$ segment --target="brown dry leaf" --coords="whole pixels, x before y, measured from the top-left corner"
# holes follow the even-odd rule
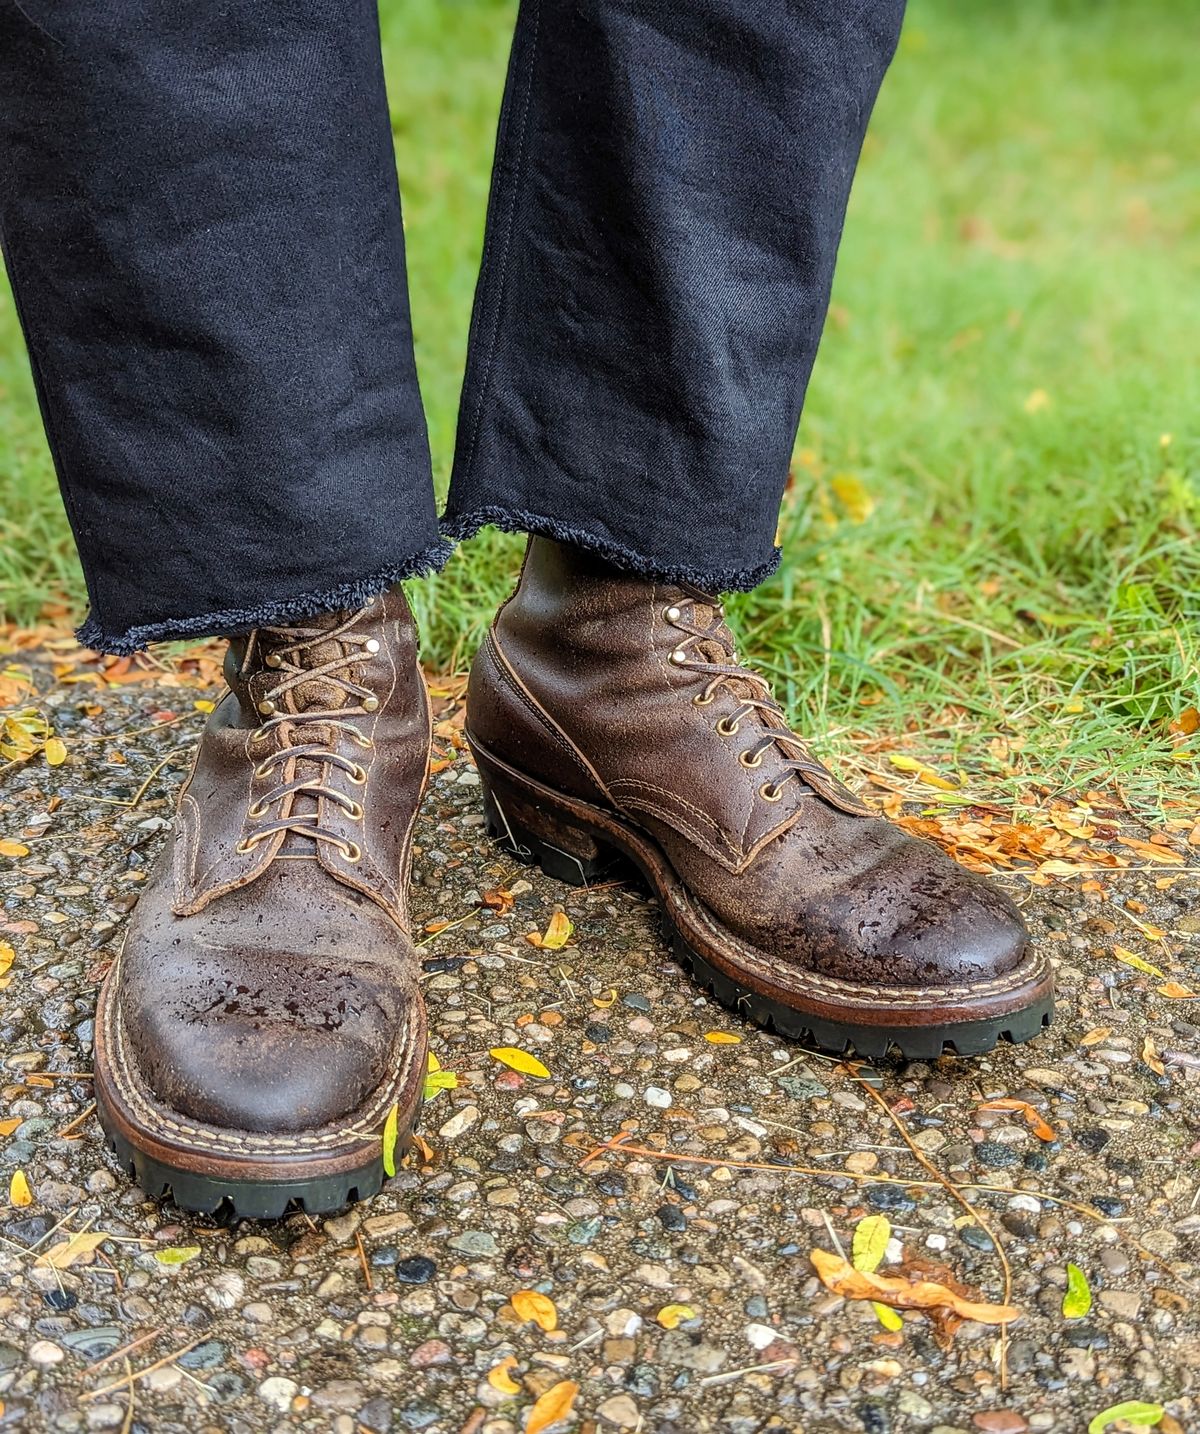
[[[517,1365],[518,1361],[515,1356],[509,1355],[504,1358],[489,1371],[486,1377],[490,1386],[499,1392],[508,1395],[515,1395],[521,1393],[521,1386],[510,1377],[509,1371]]]
[[[7,1118],[0,1121],[0,1138],[6,1138],[14,1132],[22,1123],[22,1118]]]
[[[897,1308],[930,1309],[949,1308],[961,1318],[987,1324],[1004,1324],[1021,1318],[1021,1312],[1017,1307],[966,1300],[945,1286],[931,1281],[910,1281],[901,1277],[886,1276],[855,1270],[849,1262],[825,1250],[815,1249],[810,1252],[810,1258],[823,1285],[845,1298],[879,1301]]]
[[[1179,853],[1169,847],[1152,842],[1130,837],[1117,837],[1118,842],[1134,851],[1147,860],[1172,865],[1184,865],[1185,858]]]
[[[518,1291],[510,1297],[510,1303],[522,1321],[536,1323],[545,1333],[557,1329],[557,1312],[554,1302],[547,1296],[536,1291],[526,1289]]]
[[[1165,1067],[1151,1036],[1146,1036],[1142,1047],[1141,1058],[1157,1075],[1165,1075]]]
[[[567,1380],[559,1383],[544,1392],[533,1405],[523,1434],[539,1434],[553,1425],[569,1417],[579,1390],[579,1385],[573,1381]]]
[[[1200,993],[1194,992],[1188,988],[1170,979],[1163,985],[1156,988],[1159,994],[1169,999],[1184,1000],[1200,999]]]
[[[411,1136],[411,1142],[417,1149],[423,1163],[431,1164],[435,1157],[435,1151],[421,1135],[414,1131]]]
[[[1030,1103],[1016,1098],[1003,1098],[982,1103],[978,1108],[982,1110],[1015,1112],[1021,1114],[1039,1139],[1050,1142],[1057,1138],[1054,1130]]]
[[[1088,1031],[1081,1039],[1079,1043],[1081,1047],[1089,1047],[1099,1043],[1112,1033],[1113,1027],[1103,1026]]]
[[[483,892],[481,896],[482,903],[485,907],[494,910],[503,915],[510,911],[514,905],[515,899],[510,891],[503,889],[491,889]]]
[[[61,1270],[71,1267],[77,1260],[92,1253],[110,1236],[101,1230],[74,1234],[70,1238],[51,1247],[38,1257],[37,1264]]]
[[[1200,711],[1194,706],[1188,706],[1169,725],[1170,730],[1186,737],[1196,733],[1200,728]]]

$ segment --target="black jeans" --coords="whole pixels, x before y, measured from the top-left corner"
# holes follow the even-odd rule
[[[0,228],[51,446],[88,584],[92,611],[80,635],[92,646],[124,653],[155,639],[232,631],[348,605],[443,560],[450,542],[489,522],[581,544],[632,570],[715,589],[751,587],[774,569],[776,515],[807,381],[822,328],[847,197],[869,112],[897,38],[904,0],[522,0],[502,114],[448,509],[439,529],[411,340],[401,218],[373,0],[0,0]]]

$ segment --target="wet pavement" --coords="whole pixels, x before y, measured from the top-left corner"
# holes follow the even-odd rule
[[[1200,1001],[1200,855],[1177,840],[1174,861],[1044,884],[1003,876],[1058,970],[1058,1021],[1043,1039],[978,1059],[852,1067],[760,1032],[700,995],[668,957],[652,910],[634,887],[564,888],[485,846],[477,776],[459,750],[454,703],[442,699],[441,756],[418,830],[413,899],[434,1053],[458,1082],[427,1103],[420,1130],[425,1142],[373,1202],[335,1217],[227,1227],[152,1204],[121,1175],[90,1112],[92,1015],[96,991],[159,844],[201,723],[211,665],[97,684],[62,645],[15,657],[67,753],[8,762],[0,788],[0,940],[15,952],[0,1001],[3,1088],[0,1113],[0,1430],[308,1430],[507,1434],[536,1430],[842,1434],[1075,1432],[1121,1401],[1146,1401],[1165,1434],[1200,1430]],[[856,1226],[877,1215],[891,1222],[879,1275],[934,1281],[975,1302],[1007,1300],[1022,1312],[1007,1329],[908,1310],[900,1320],[833,1293],[816,1278],[812,1250],[852,1253]],[[550,1078],[520,1074],[489,1054],[505,1046],[536,1056]],[[573,925],[561,950],[530,944],[561,910]]]

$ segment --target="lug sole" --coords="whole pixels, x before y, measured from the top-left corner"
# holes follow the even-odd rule
[[[1002,1041],[1018,1044],[1030,1040],[1051,1024],[1054,1010],[1053,986],[1048,971],[994,1001],[965,999],[949,1020],[932,1008],[909,1010],[907,1021],[879,1021],[878,1013],[854,1012],[852,998],[808,1004],[800,996],[785,1001],[745,982],[700,949],[701,943],[674,911],[686,909],[671,899],[671,883],[679,884],[666,859],[648,838],[609,813],[568,798],[513,770],[469,737],[480,775],[488,835],[523,864],[535,865],[552,878],[580,887],[631,876],[647,887],[658,903],[672,954],[700,986],[731,1011],[787,1038],[841,1056],[852,1052],[871,1060],[896,1055],[906,1059],[935,1059],[945,1054],[982,1055]]]

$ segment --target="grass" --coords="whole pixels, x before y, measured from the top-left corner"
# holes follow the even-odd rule
[[[731,605],[747,657],[772,675],[802,730],[820,735],[824,747],[875,762],[887,733],[945,773],[962,772],[976,789],[1025,791],[1032,778],[1063,792],[1117,784],[1135,805],[1198,793],[1197,765],[1168,730],[1200,690],[1200,380],[1195,337],[1200,330],[1200,191],[1193,162],[1200,136],[1188,7],[1161,0],[1131,8],[1066,0],[1026,7],[913,0],[901,48],[876,112],[853,198],[830,319],[801,429],[794,477],[780,522],[786,561],[777,578]],[[383,30],[406,215],[417,348],[439,483],[445,487],[512,7],[506,0],[384,0]],[[22,620],[65,591],[78,601],[82,589],[39,427],[11,302],[0,292],[0,604]],[[430,659],[443,667],[463,664],[514,571],[520,541],[490,533],[464,547],[442,575],[413,589]]]

